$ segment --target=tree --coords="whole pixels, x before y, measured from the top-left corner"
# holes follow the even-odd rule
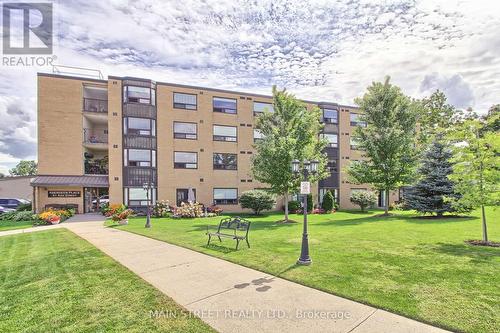
[[[454,142],[453,173],[449,176],[455,183],[455,188],[457,192],[461,194],[460,198],[451,197],[449,200],[455,209],[460,210],[464,207],[480,207],[482,216],[482,227],[483,241],[488,243],[488,236],[486,216],[484,207],[488,205],[498,205],[500,202],[500,171],[499,167],[500,163],[500,135],[498,131],[486,130],[484,128],[493,128],[491,123],[497,119],[494,117],[487,117],[483,119],[472,118],[467,119],[457,126],[450,136]]]
[[[243,208],[253,209],[255,215],[259,215],[263,210],[269,210],[273,208],[275,203],[275,197],[266,191],[262,190],[252,190],[243,192],[240,198],[240,203]]]
[[[312,182],[328,177],[326,169],[327,159],[323,152],[327,140],[319,138],[319,133],[322,128],[319,109],[307,110],[306,105],[284,90],[280,91],[273,87],[273,112],[266,111],[257,118],[256,128],[264,137],[255,144],[256,152],[252,159],[252,172],[256,180],[269,185],[273,193],[284,196],[285,210],[285,222],[288,222],[288,196],[299,187],[300,178],[293,174],[290,166],[293,159],[303,160],[307,159],[311,160],[315,159],[320,162],[317,175],[309,178]]]
[[[362,113],[361,118],[368,125],[364,128],[360,127],[355,129],[354,137],[359,143],[359,147],[368,159],[351,163],[347,171],[351,182],[359,184],[364,183],[371,184],[373,188],[385,191],[385,215],[388,215],[389,199],[389,192],[404,184],[409,183],[413,175],[416,158],[416,117],[419,105],[404,95],[398,87],[390,84],[390,78],[386,77],[385,83],[375,82],[368,88],[367,93],[361,98],[355,99]]]
[[[322,209],[323,209],[327,212],[331,212],[334,208],[334,198],[331,191],[326,191],[326,192],[323,197],[322,204]]]
[[[421,104],[422,107],[418,109],[418,122],[420,130],[419,133],[419,140],[421,144],[426,144],[432,141],[434,136],[442,131],[450,128],[455,119],[459,114],[453,106],[447,103],[447,99],[445,94],[439,90],[437,90],[427,98],[422,99]]]
[[[439,135],[425,152],[417,173],[423,176],[408,192],[405,196],[405,200],[408,207],[422,213],[435,213],[438,217],[442,216],[444,212],[453,212],[455,211],[450,202],[445,201],[445,197],[453,197],[458,199],[459,195],[455,194],[453,182],[447,177],[453,172],[451,159],[453,155],[451,149],[447,147]]]
[[[9,170],[10,175],[17,176],[25,176],[36,175],[37,173],[37,164],[35,161],[31,160],[21,160],[13,169]]]
[[[350,200],[353,204],[360,206],[361,211],[364,212],[367,207],[370,207],[374,205],[377,201],[377,196],[374,192],[370,191],[355,191],[351,193]]]

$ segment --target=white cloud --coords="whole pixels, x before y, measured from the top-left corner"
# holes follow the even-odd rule
[[[500,15],[500,2],[464,0],[438,2],[431,0],[393,0],[375,2],[360,0],[346,1],[312,0],[308,1],[266,0],[253,1],[207,0],[162,1],[158,0],[126,1],[73,0],[55,3],[55,25],[57,32],[55,52],[59,64],[100,69],[106,75],[147,77],[155,80],[250,91],[270,94],[271,84],[286,87],[302,98],[352,104],[355,97],[360,96],[373,80],[382,80],[387,74],[408,94],[420,98],[438,87],[449,94],[450,102],[460,107],[467,105],[483,112],[491,105],[499,102],[500,90]],[[36,157],[36,71],[47,71],[51,68],[2,68],[0,75],[0,167],[6,165],[5,156],[17,158]]]

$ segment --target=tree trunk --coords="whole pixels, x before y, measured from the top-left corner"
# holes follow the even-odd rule
[[[482,215],[482,222],[483,240],[484,242],[488,242],[488,236],[487,229],[486,218],[484,205],[481,205]]]
[[[288,222],[288,214],[289,216],[288,207],[288,192],[287,190],[284,194],[284,198],[285,202],[284,204],[285,210],[285,215],[284,222]]]
[[[386,195],[385,200],[385,213],[383,214],[388,215],[389,215],[389,189],[386,189],[385,192]]]

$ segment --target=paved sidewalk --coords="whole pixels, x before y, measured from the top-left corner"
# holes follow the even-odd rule
[[[356,332],[392,332],[446,332],[437,328],[381,310],[310,288],[248,268],[167,243],[112,228],[105,228],[101,222],[64,223],[62,225],[88,241],[169,296],[220,332]],[[148,309],[144,311],[155,310],[161,311],[164,309]]]

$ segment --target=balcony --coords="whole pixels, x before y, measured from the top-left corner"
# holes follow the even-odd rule
[[[83,111],[88,112],[103,114],[108,112],[108,100],[89,98],[84,98],[84,100]]]
[[[138,186],[142,187],[144,183],[151,182],[156,183],[156,169],[149,167],[124,167],[124,173],[123,186]]]
[[[101,159],[85,159],[84,164],[84,173],[87,175],[107,175],[108,173],[108,160],[107,156]]]
[[[88,148],[91,148],[101,150],[108,148],[108,135],[106,129],[102,129],[84,128],[83,131],[83,145]]]
[[[150,118],[155,119],[156,117],[156,107],[151,105],[145,104],[135,104],[125,103],[123,106],[123,112],[125,116],[135,117],[146,118]]]

